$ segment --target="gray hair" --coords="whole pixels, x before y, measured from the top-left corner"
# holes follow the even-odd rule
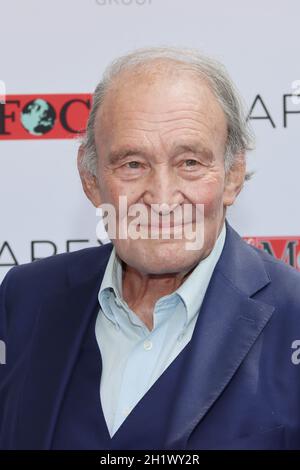
[[[93,97],[92,106],[87,124],[86,131],[81,141],[84,152],[82,162],[82,168],[94,175],[97,175],[97,156],[94,131],[96,115],[104,100],[107,91],[114,79],[118,77],[123,71],[133,70],[140,66],[153,66],[153,61],[162,60],[177,62],[183,65],[188,65],[189,70],[196,72],[200,78],[206,80],[222,108],[227,120],[228,134],[224,158],[226,172],[230,169],[240,154],[252,149],[254,140],[253,134],[245,116],[243,103],[225,68],[221,63],[206,56],[194,49],[171,47],[150,47],[136,50],[113,61],[105,70],[102,79],[96,88]],[[251,176],[247,175],[246,180]]]

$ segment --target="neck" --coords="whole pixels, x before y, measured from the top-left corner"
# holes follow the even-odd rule
[[[163,296],[168,295],[175,291],[185,280],[191,272],[193,268],[187,272],[160,274],[147,274],[141,273],[134,268],[127,265],[125,265],[123,271],[123,275],[122,290],[124,299],[128,305],[140,318],[145,324],[149,330],[153,330],[153,312],[156,301]]]

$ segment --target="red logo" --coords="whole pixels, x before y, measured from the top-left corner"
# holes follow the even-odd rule
[[[250,244],[256,247],[264,250],[275,257],[300,270],[300,237],[244,237],[245,240]]]
[[[0,140],[31,139],[69,139],[81,133],[85,130],[91,104],[91,94],[36,94],[34,95],[6,95],[6,102],[0,105]]]

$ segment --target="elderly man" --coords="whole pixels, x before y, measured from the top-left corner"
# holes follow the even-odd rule
[[[144,236],[111,236],[112,243],[50,258],[12,269],[1,284],[0,336],[7,346],[7,364],[0,369],[1,448],[8,449],[276,449],[300,448],[300,370],[295,359],[295,348],[300,337],[300,276],[298,272],[245,243],[225,220],[227,207],[233,204],[245,181],[245,153],[250,145],[250,138],[238,96],[223,67],[194,51],[172,48],[153,48],[136,51],[115,61],[108,69],[96,90],[84,140],[79,150],[78,165],[85,193],[97,209],[106,203],[116,209],[116,226],[125,228],[134,220],[133,205],[146,209],[146,216],[156,212],[156,221],[140,218],[135,227]],[[190,230],[196,236],[202,233],[195,248],[187,244],[192,239],[184,229],[178,237],[178,227]],[[189,218],[176,219],[176,209],[191,207]],[[120,197],[126,198],[127,210],[120,213]],[[169,237],[161,236],[167,227]]]

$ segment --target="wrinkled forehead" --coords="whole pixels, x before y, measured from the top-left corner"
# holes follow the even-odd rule
[[[118,133],[121,130],[128,129],[131,125],[135,128],[146,126],[148,130],[168,127],[169,123],[184,120],[188,125],[188,121],[197,127],[197,120],[200,127],[204,125],[223,134],[227,132],[226,117],[207,79],[190,68],[187,64],[163,62],[156,62],[124,71],[115,77],[107,90],[101,106],[97,113],[95,125],[96,140],[101,131],[102,137]]]

